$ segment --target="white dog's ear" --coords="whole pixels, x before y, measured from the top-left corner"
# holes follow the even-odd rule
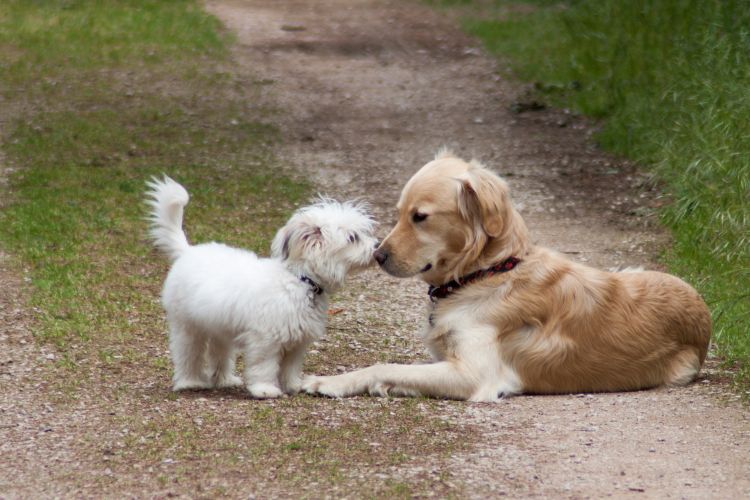
[[[322,245],[323,241],[323,236],[321,228],[317,226],[312,225],[308,225],[300,229],[299,234],[299,238],[305,248],[310,249]]]
[[[468,221],[479,222],[485,233],[492,237],[496,237],[503,233],[508,203],[507,186],[503,180],[477,163],[472,162],[471,167],[466,173],[457,179],[459,183],[458,205],[461,216]]]
[[[280,229],[276,234],[271,245],[271,256],[275,258],[280,258],[285,261],[289,255],[288,247],[289,243],[290,234],[286,226]]]
[[[272,243],[272,256],[279,257],[283,260],[287,260],[291,257],[296,259],[300,254],[304,250],[308,251],[323,243],[323,235],[320,227],[301,221],[297,221],[291,223],[279,230]]]

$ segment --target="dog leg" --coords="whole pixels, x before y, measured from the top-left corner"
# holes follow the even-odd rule
[[[281,351],[279,346],[273,345],[267,345],[261,342],[254,344],[250,341],[245,350],[244,363],[245,361],[245,380],[247,384],[247,389],[251,396],[258,399],[275,398],[282,396],[283,393],[279,386],[279,380],[281,357]]]
[[[231,341],[220,338],[214,337],[208,340],[207,358],[208,370],[213,386],[217,388],[221,388],[234,387],[243,385],[243,379],[235,374],[235,364],[236,354]]]
[[[484,384],[477,389],[468,399],[468,401],[475,402],[498,402],[498,401],[521,393],[522,391],[517,381],[511,380],[503,380],[505,381]]]
[[[498,360],[494,365],[483,370],[486,375],[492,372],[492,375],[483,377],[483,380],[476,390],[468,399],[470,402],[495,402],[519,394],[523,392],[521,382],[515,371],[503,363]]]
[[[176,325],[170,325],[170,351],[174,366],[173,391],[207,389],[213,387],[204,372],[204,364],[207,339],[201,332]]]
[[[302,372],[304,357],[310,342],[305,342],[288,350],[284,355],[281,364],[281,385],[284,391],[288,394],[296,394],[301,390],[302,384]]]
[[[317,393],[332,397],[344,397],[367,393],[376,396],[401,395],[421,395],[466,400],[473,394],[478,384],[476,377],[461,369],[453,362],[443,361],[429,364],[415,365],[381,364],[337,376],[308,377],[303,384],[303,390],[309,393]]]

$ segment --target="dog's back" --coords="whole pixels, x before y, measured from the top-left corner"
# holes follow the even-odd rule
[[[319,334],[317,324],[321,323],[320,313],[308,299],[309,287],[288,271],[278,259],[260,258],[252,252],[217,243],[208,243],[189,247],[174,264],[166,279],[162,296],[162,302],[169,317],[178,317],[211,335],[221,335],[235,338],[249,333],[248,328],[256,329],[255,335],[272,335],[277,342],[299,341],[305,332]]]
[[[605,272],[569,261],[560,255],[538,247],[519,268],[513,284],[519,291],[508,296],[508,302],[525,305],[516,312],[530,316],[522,321],[533,326],[512,331],[505,336],[503,347],[522,380],[526,392],[543,393],[624,390],[640,389],[662,385],[683,385],[693,380],[705,359],[711,332],[710,314],[706,305],[694,289],[678,278],[661,272],[643,271]]]

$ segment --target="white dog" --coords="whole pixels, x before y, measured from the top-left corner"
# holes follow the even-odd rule
[[[149,181],[150,234],[156,246],[167,254],[174,263],[164,283],[162,299],[169,325],[170,350],[174,365],[173,390],[216,388],[241,385],[243,380],[235,374],[236,349],[244,353],[245,379],[249,393],[255,398],[271,398],[299,391],[302,383],[302,363],[308,344],[324,336],[327,317],[328,294],[339,289],[348,273],[370,265],[376,240],[372,235],[374,223],[362,204],[342,203],[322,198],[313,205],[299,209],[273,239],[271,258],[260,258],[253,253],[214,242],[190,246],[182,229],[183,210],[189,199],[188,192],[179,184],[165,176],[163,180]]]

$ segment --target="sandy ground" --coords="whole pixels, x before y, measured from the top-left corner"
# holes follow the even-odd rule
[[[51,348],[35,345],[22,297],[23,280],[8,270],[0,254],[0,490],[0,498],[61,497],[211,497],[211,486],[232,497],[357,497],[411,491],[423,496],[502,497],[597,498],[608,496],[662,498],[740,498],[750,496],[750,416],[711,360],[699,381],[685,388],[628,393],[511,398],[497,404],[419,403],[412,410],[424,414],[426,422],[443,421],[445,426],[424,425],[432,434],[423,454],[395,465],[363,466],[355,462],[338,477],[335,485],[298,483],[298,489],[277,485],[275,471],[251,477],[216,467],[195,462],[176,481],[175,459],[137,455],[126,448],[151,435],[138,435],[137,422],[164,422],[164,415],[219,415],[227,421],[238,422],[262,405],[235,394],[170,398],[163,373],[145,372],[141,379],[111,397],[91,396],[86,385],[65,405],[56,405],[52,385],[37,378],[56,357]],[[417,2],[361,0],[278,1],[211,0],[206,7],[237,35],[234,71],[250,85],[264,84],[264,102],[281,110],[274,118],[286,138],[279,154],[292,170],[312,180],[323,192],[340,197],[362,197],[371,203],[385,233],[392,223],[397,195],[407,178],[445,144],[461,155],[477,157],[506,176],[536,241],[596,266],[644,265],[656,268],[655,258],[668,240],[649,214],[662,200],[633,166],[600,153],[591,141],[591,124],[560,109],[512,113],[511,106],[526,99],[523,87],[498,76],[499,65],[458,29],[458,23]],[[329,336],[310,353],[308,367],[329,374],[384,360],[407,362],[426,358],[414,336],[424,318],[425,286],[415,280],[395,280],[373,269],[359,276],[334,300]],[[370,397],[337,401],[299,396],[301,408],[325,422],[355,421],[381,405]],[[431,454],[432,444],[445,440],[449,432],[464,441],[452,454]],[[263,404],[293,421],[294,406],[284,402]],[[366,436],[374,441],[373,454],[389,447],[388,436]],[[382,490],[382,483],[418,485],[410,490]],[[383,406],[392,415],[404,406],[396,400]]]
[[[598,266],[645,265],[658,267],[653,261],[666,238],[646,214],[658,201],[658,193],[645,190],[645,181],[631,166],[598,152],[590,140],[591,127],[582,120],[559,110],[513,114],[511,106],[524,99],[524,89],[497,76],[498,64],[458,30],[455,22],[410,1],[328,0],[320,1],[209,1],[209,8],[238,36],[237,63],[246,71],[270,80],[268,96],[287,112],[279,125],[293,137],[282,153],[300,172],[309,172],[325,192],[342,197],[360,196],[373,204],[386,232],[393,218],[395,203],[403,183],[444,144],[462,155],[481,159],[505,176],[538,243],[569,253],[571,257]],[[453,456],[451,464],[470,497],[509,496],[591,497],[637,495],[653,497],[725,498],[750,495],[750,414],[727,395],[723,382],[709,374],[688,388],[631,393],[512,398],[496,405],[468,405],[458,419],[478,426],[475,446],[469,453]],[[417,331],[425,286],[414,280],[398,281],[374,271],[362,278],[368,289],[379,288],[377,310],[406,318],[411,335]],[[354,306],[342,299],[339,306],[349,310]],[[409,345],[405,357],[419,348]]]

